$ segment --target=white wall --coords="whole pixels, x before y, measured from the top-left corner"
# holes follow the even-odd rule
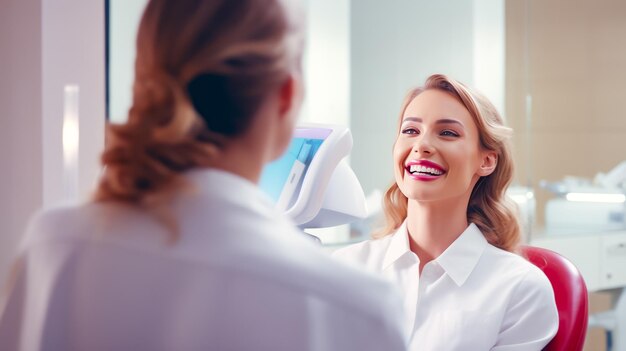
[[[78,195],[84,199],[92,188],[98,172],[98,158],[104,141],[104,4],[98,1],[64,0],[3,0],[0,6],[0,49],[2,61],[0,65],[0,105],[3,109],[0,119],[0,163],[2,167],[0,189],[0,285],[4,282],[10,261],[29,217],[40,208],[69,200],[63,190],[63,156],[62,143],[63,93],[64,85],[71,83],[80,85],[80,130]]]
[[[86,199],[93,189],[99,172],[99,156],[104,144],[105,108],[105,54],[104,5],[102,1],[60,0],[42,0],[43,30],[42,44],[43,50],[42,70],[43,98],[44,188],[44,206],[48,207],[63,201],[72,201],[64,191],[63,183],[64,172],[62,146],[62,126],[64,108],[63,91],[66,84],[77,84],[80,90],[79,97],[79,117],[80,137],[78,161],[78,189],[79,199]]]
[[[109,102],[109,117],[111,122],[118,123],[122,123],[126,121],[128,112],[132,102],[132,85],[134,77],[134,69],[136,34],[142,14],[148,0],[110,0],[109,10],[110,14],[109,32],[110,36],[109,67],[110,65],[109,78],[110,89]]]
[[[29,216],[42,204],[43,198],[42,130],[41,45],[42,30],[41,19],[41,0],[1,0],[0,5],[0,78],[0,104],[2,108],[0,115],[0,290],[5,280],[9,263],[12,259],[15,248]]]
[[[505,5],[504,0],[474,0],[473,22],[474,24],[473,42],[474,48],[474,70],[473,74],[474,82],[474,87],[486,95],[500,112],[505,118]]]
[[[300,122],[328,123],[349,126],[350,108],[349,99],[350,93],[350,0],[307,0],[307,33],[304,60],[304,73],[306,94],[300,118]]]

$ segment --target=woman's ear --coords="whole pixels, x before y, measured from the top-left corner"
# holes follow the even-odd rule
[[[281,117],[289,114],[289,113],[292,108],[296,98],[296,78],[290,74],[287,78],[281,85],[279,89],[279,112]]]
[[[497,165],[498,158],[496,152],[492,151],[485,151],[482,156],[482,162],[479,168],[478,173],[479,176],[487,176],[491,174],[495,169]]]
[[[298,75],[292,73],[283,81],[276,91],[272,100],[272,106],[271,123],[269,119],[267,125],[271,125],[272,140],[274,147],[270,160],[273,160],[280,156],[288,147],[293,135],[294,129],[296,124],[301,102],[301,89]]]

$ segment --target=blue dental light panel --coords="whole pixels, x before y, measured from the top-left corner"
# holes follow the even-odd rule
[[[278,208],[285,210],[294,202],[297,197],[303,179],[312,160],[319,149],[328,133],[323,130],[317,130],[305,128],[297,129],[291,142],[286,152],[278,159],[266,165],[261,176],[260,183],[260,188],[269,195],[272,200],[276,203]]]

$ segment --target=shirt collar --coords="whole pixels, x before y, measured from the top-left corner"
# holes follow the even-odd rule
[[[216,196],[231,203],[236,203],[248,207],[275,208],[271,198],[260,190],[256,184],[236,174],[213,168],[197,168],[185,172],[183,177],[192,184],[193,188],[201,193],[209,193],[212,197]]]
[[[459,287],[465,282],[476,265],[485,248],[489,245],[482,233],[474,223],[471,223],[461,235],[435,260]],[[383,270],[387,268],[404,255],[411,252],[408,239],[408,233],[405,220],[393,235],[383,261]]]
[[[466,229],[439,257],[435,259],[439,264],[458,286],[463,285],[477,264],[486,247],[489,245],[483,234],[475,224],[471,223]]]
[[[383,270],[387,268],[404,255],[410,252],[410,248],[408,238],[408,232],[406,228],[406,219],[392,236],[390,239],[390,243],[384,257],[383,264]]]

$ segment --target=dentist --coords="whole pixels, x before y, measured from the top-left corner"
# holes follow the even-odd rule
[[[45,211],[33,217],[17,257],[8,291],[0,300],[0,350],[46,350],[404,350],[405,344],[401,318],[401,301],[390,284],[334,261],[311,244],[256,186],[264,165],[282,154],[290,142],[302,96],[301,60],[303,43],[303,17],[294,0],[150,0],[139,25],[132,107],[126,124],[110,126],[102,161],[105,168],[93,201],[79,206]]]

